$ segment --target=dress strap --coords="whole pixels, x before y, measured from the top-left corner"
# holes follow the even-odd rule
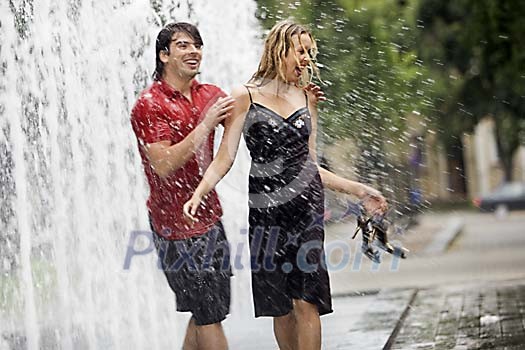
[[[253,101],[251,92],[249,88],[245,85],[244,85],[248,92],[250,100],[250,103],[253,104]]]
[[[308,95],[306,91],[303,91],[305,96],[306,101],[306,105],[308,108],[308,103],[309,103],[308,99]]]

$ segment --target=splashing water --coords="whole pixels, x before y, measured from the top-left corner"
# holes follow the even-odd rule
[[[148,229],[145,203],[147,191],[133,133],[129,121],[129,112],[137,95],[150,81],[149,77],[154,67],[154,39],[163,20],[183,20],[198,24],[205,44],[201,81],[215,83],[229,91],[232,86],[247,80],[258,59],[258,30],[254,1],[179,1],[113,0],[101,2],[38,0],[13,0],[0,2],[0,348],[30,349],[47,348],[79,349],[92,348],[172,348],[181,342],[185,326],[175,314],[173,297],[161,272],[156,269],[156,260],[148,239],[130,242],[131,232]],[[246,200],[241,190],[247,178],[241,171],[234,171],[219,188],[225,211],[225,226],[233,245],[246,238],[237,234],[245,225]],[[234,285],[232,314],[251,304],[246,270],[237,275],[241,282]],[[128,243],[134,244],[133,249],[151,253],[133,257],[127,270],[123,269]],[[240,170],[247,156],[241,152]]]

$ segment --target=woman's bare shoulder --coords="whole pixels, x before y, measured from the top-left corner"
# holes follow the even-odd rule
[[[245,84],[236,86],[232,89],[232,96],[235,97],[248,97],[249,99],[249,89],[253,89],[255,87],[250,84]]]
[[[250,103],[250,93],[248,89],[251,87],[247,84],[245,85],[241,85],[237,86],[232,89],[232,97],[237,101],[235,102],[244,107],[247,109]]]

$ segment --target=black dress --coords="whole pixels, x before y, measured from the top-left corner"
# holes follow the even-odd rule
[[[307,107],[300,108],[285,119],[267,107],[253,101],[250,91],[250,107],[245,120],[244,137],[252,159],[249,178],[249,231],[252,271],[252,284],[256,317],[261,316],[281,316],[290,312],[293,306],[292,299],[303,299],[318,306],[319,314],[332,313],[329,279],[324,258],[324,197],[323,188],[317,166],[310,156],[308,143],[311,130],[311,117]]]

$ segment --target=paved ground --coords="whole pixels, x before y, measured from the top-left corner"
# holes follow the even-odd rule
[[[393,349],[525,349],[525,280],[519,280],[486,284],[470,285],[471,286],[459,285],[417,291],[416,297],[410,305],[409,313],[392,345]]]
[[[374,295],[339,297],[334,298],[334,313],[323,317],[323,349],[351,349],[366,350],[389,349],[454,349],[458,350],[485,349],[525,349],[525,279],[489,283],[461,284],[421,289],[385,289]],[[231,349],[278,349],[273,338],[271,323],[270,319],[246,320],[241,324],[235,319],[226,322],[225,327],[227,331]]]
[[[399,237],[392,237],[412,249],[409,259],[396,261],[384,255],[382,265],[373,264],[359,254],[359,242],[351,242],[345,249],[344,242],[348,243],[354,227],[352,222],[332,224],[327,228],[327,247],[332,243],[329,257],[331,266],[337,268],[331,272],[335,313],[323,317],[323,349],[498,349],[525,349],[525,229],[525,212],[517,212],[500,221],[492,215],[482,215],[474,213],[427,214],[421,217],[420,223]],[[240,322],[234,318],[226,326],[232,349],[278,349],[272,334],[271,321],[266,319]],[[459,218],[462,220],[461,230],[456,236],[444,231]],[[438,243],[444,248],[442,252],[426,249],[447,234],[450,242]]]
[[[498,349],[525,349],[525,279],[493,283],[458,285],[419,289],[383,290],[375,296],[336,298],[336,314],[331,318],[323,319],[324,332],[324,349]],[[352,311],[360,304],[358,316]]]
[[[381,265],[371,263],[359,253],[359,241],[350,241],[355,225],[351,222],[330,224],[327,230],[326,244],[332,284],[334,313],[322,317],[323,333],[323,349],[351,349],[366,350],[389,349],[454,349],[458,350],[485,349],[525,349],[525,239],[525,212],[515,212],[504,218],[474,213],[456,213],[442,214],[428,213],[420,217],[419,224],[407,230],[399,230],[403,235],[392,235],[391,239],[401,242],[412,251],[406,261],[384,256]],[[223,324],[232,350],[276,350],[271,318],[254,319],[248,302],[243,310],[232,310],[232,314]],[[4,335],[0,342],[0,349],[25,349],[19,339]],[[450,232],[451,225],[458,222],[459,217],[461,231]],[[181,313],[180,325],[187,321]],[[241,291],[234,290],[233,299]]]

